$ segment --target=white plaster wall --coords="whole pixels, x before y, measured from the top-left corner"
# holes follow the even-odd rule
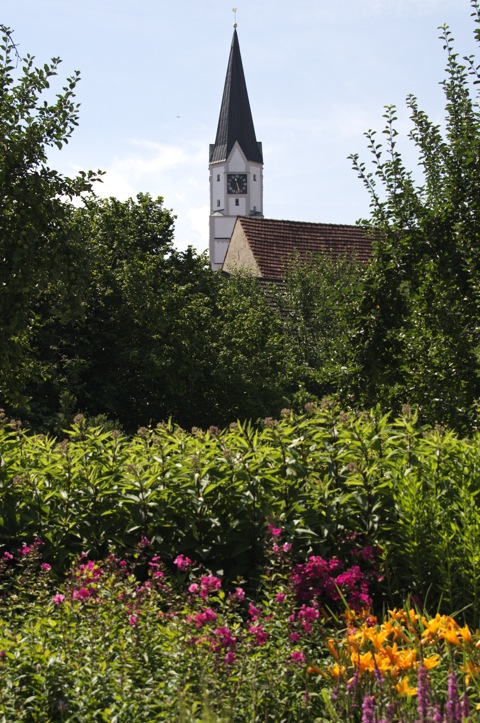
[[[229,172],[246,172],[248,165],[245,157],[238,143],[235,143],[228,160],[228,168]]]
[[[210,167],[210,212],[214,213],[225,209],[225,164],[217,164]],[[220,176],[220,180],[217,182],[217,176]],[[220,205],[216,202],[220,200]]]
[[[230,239],[225,240],[216,240],[215,244],[214,255],[214,263],[219,267],[221,267],[223,263],[229,245]]]
[[[256,213],[263,213],[263,176],[262,167],[258,165],[250,164],[249,183],[249,205],[248,212],[253,211],[256,206]],[[255,174],[256,178],[256,181],[253,180]]]
[[[242,196],[228,195],[227,208],[228,215],[232,216],[243,215],[241,216],[248,215],[249,210],[247,208],[247,200],[248,196]],[[239,205],[235,205],[235,199],[238,199]]]
[[[236,217],[228,216],[212,217],[214,234],[215,239],[230,239],[233,229],[235,223]]]

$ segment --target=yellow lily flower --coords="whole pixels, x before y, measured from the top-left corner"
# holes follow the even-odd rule
[[[417,694],[417,690],[409,684],[408,676],[404,676],[402,680],[394,686],[398,693],[401,695],[413,696]]]

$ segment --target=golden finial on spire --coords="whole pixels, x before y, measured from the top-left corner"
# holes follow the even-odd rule
[[[237,24],[236,19],[237,8],[235,7],[236,8],[232,8],[232,10],[234,14],[234,23],[233,27],[236,28],[237,28]]]

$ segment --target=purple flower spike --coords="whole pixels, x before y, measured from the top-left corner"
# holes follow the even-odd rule
[[[394,720],[395,709],[395,705],[393,702],[389,702],[386,708],[386,720],[385,718],[386,723],[392,723]]]
[[[366,695],[363,701],[362,708],[362,723],[375,723],[375,701],[373,696]]]
[[[428,721],[429,710],[430,706],[429,701],[429,688],[427,671],[424,665],[420,665],[418,672],[418,685],[417,689],[418,701],[418,710],[420,717],[420,721],[423,723]]]
[[[446,723],[462,723],[462,718],[460,708],[460,702],[457,681],[455,674],[451,671],[448,677],[448,685],[447,702],[445,707]]]
[[[468,695],[464,693],[461,700],[460,706],[461,710],[461,714],[462,720],[469,720],[471,715],[470,702]]]
[[[349,694],[356,690],[359,680],[359,676],[357,671],[355,671],[355,673],[351,680],[348,682],[347,687],[347,693]]]

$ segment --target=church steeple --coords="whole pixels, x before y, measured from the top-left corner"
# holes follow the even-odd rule
[[[244,74],[237,32],[235,27],[232,41],[223,94],[215,143],[210,148],[210,162],[225,161],[232,151],[234,144],[238,142],[247,160],[253,162],[263,164],[262,145],[257,142]]]
[[[263,216],[263,156],[261,143],[257,142],[245,79],[237,32],[235,26],[231,46],[215,142],[210,145],[209,163],[210,173],[210,238],[209,245],[211,266],[214,270],[221,269],[235,223],[238,216]]]

